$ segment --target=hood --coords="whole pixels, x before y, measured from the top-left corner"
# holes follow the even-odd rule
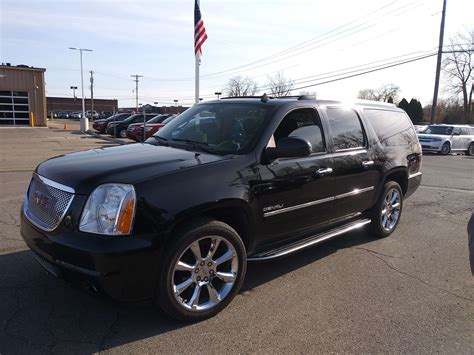
[[[130,123],[129,128],[131,127],[133,128],[137,128],[143,125],[143,123],[134,123],[132,124],[131,125]]]
[[[418,133],[418,138],[428,138],[445,137],[450,137],[450,135],[433,134],[426,134]]]
[[[130,144],[125,146],[96,149],[59,156],[45,161],[37,167],[36,172],[42,176],[57,182],[73,188],[79,194],[88,194],[96,187],[101,184],[114,182],[132,184],[159,175],[178,171],[182,169],[195,167],[222,160],[227,158],[214,155],[189,151],[175,148],[148,144]]]

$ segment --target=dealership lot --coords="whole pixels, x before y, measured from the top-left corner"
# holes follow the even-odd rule
[[[473,352],[474,348],[474,283],[469,269],[466,230],[467,221],[474,206],[474,157],[426,155],[423,160],[423,186],[406,202],[401,224],[390,238],[374,241],[363,230],[280,260],[249,265],[243,290],[226,310],[214,318],[198,324],[186,325],[167,320],[150,305],[124,305],[96,298],[50,277],[35,262],[19,235],[18,216],[22,198],[35,165],[46,158],[72,151],[109,146],[115,143],[81,135],[57,126],[53,129],[0,129],[1,162],[0,171],[1,202],[0,217],[0,354],[35,352],[50,353],[111,351],[115,353],[148,352],[327,352]]]

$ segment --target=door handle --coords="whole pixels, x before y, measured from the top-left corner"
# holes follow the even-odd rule
[[[363,167],[366,168],[370,167],[370,166],[374,165],[374,161],[363,161],[362,164]]]
[[[318,175],[321,176],[332,173],[333,171],[333,169],[331,168],[321,168],[316,171],[317,176]]]

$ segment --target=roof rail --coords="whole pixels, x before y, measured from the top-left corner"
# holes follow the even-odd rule
[[[287,99],[291,98],[299,100],[316,100],[316,95],[303,95],[283,96],[281,97],[269,96],[265,93],[261,96],[241,96],[225,97],[221,98],[221,100],[232,99],[242,99],[249,98],[260,99],[264,102],[266,102],[270,99]]]

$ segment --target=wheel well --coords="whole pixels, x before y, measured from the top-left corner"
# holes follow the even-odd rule
[[[406,192],[408,187],[408,177],[406,172],[404,171],[400,171],[400,170],[388,174],[384,182],[393,181],[397,182],[400,186],[404,195],[405,195]]]
[[[189,216],[173,227],[172,233],[192,224],[193,221],[197,221],[203,219],[210,219],[219,221],[227,224],[237,232],[242,240],[248,252],[248,250],[252,248],[252,246],[250,219],[243,208],[237,207],[229,207],[222,207],[205,211],[197,215],[191,217]]]
[[[227,224],[233,228],[239,235],[244,243],[247,250],[249,249],[251,240],[250,238],[251,232],[250,223],[249,219],[246,214],[241,208],[237,207],[225,207],[207,211],[203,214],[206,217],[220,221]]]

